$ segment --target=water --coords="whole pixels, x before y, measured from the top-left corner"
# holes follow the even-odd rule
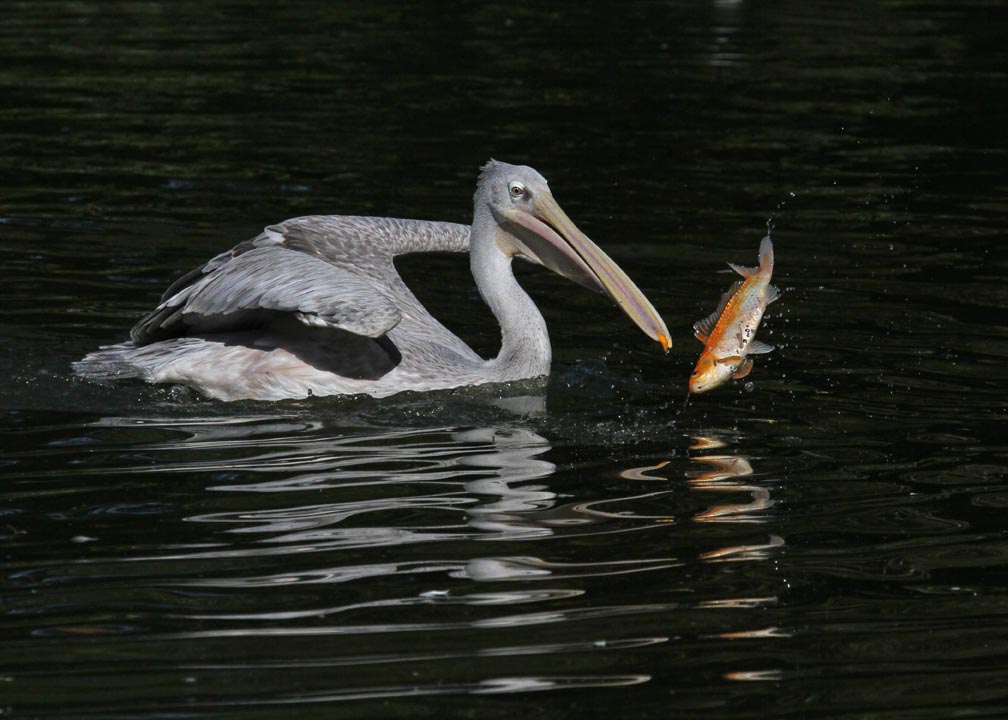
[[[627,3],[618,10],[345,3],[330,11],[297,1],[272,10],[231,3],[7,3],[0,32],[2,301],[0,305],[2,609],[0,714],[18,717],[412,717],[998,718],[1008,716],[1008,449],[1005,218],[1008,213],[1005,9],[987,2],[760,3],[742,2]],[[540,270],[520,273],[548,317],[556,360],[549,383],[385,399],[223,404],[178,388],[90,385],[69,376],[69,363],[100,344],[120,341],[173,277],[276,220],[309,212],[366,213],[466,221],[477,167],[490,156],[537,166],[570,216],[617,259],[665,315],[675,346],[667,358],[605,301]],[[689,334],[731,281],[723,263],[753,264],[766,221],[772,217],[782,299],[769,312],[760,335],[779,346],[744,382],[681,405],[699,345]],[[402,267],[434,312],[487,356],[499,338],[459,258],[417,258]]]

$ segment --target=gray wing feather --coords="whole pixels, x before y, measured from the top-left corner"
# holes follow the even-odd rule
[[[243,311],[269,310],[296,313],[301,321],[309,325],[328,325],[369,337],[381,337],[400,321],[401,313],[393,300],[369,278],[355,274],[317,257],[276,245],[254,248],[223,262],[213,261],[203,268],[204,275],[163,301],[154,312],[138,324],[131,334],[137,344],[178,333],[172,329],[180,323],[190,329],[221,330],[245,317]]]
[[[241,255],[195,285],[185,304],[183,312],[205,315],[227,314],[238,310],[261,309],[295,312],[315,316],[323,322],[360,335],[379,338],[399,322],[402,315],[392,300],[368,279],[354,274],[320,259],[280,247],[255,248]]]
[[[396,273],[392,258],[403,253],[435,251],[466,252],[469,248],[470,226],[449,223],[349,216],[304,216],[273,225],[176,280],[162,296],[160,305],[132,328],[131,338],[138,346],[195,332],[226,332],[262,325],[268,312],[290,313],[306,326],[333,326],[366,337],[380,338],[400,322],[404,310],[427,321],[427,332],[461,343],[427,314]]]

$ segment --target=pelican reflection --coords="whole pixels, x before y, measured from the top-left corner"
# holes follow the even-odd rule
[[[540,457],[552,448],[543,436],[522,427],[334,428],[324,421],[263,415],[243,417],[179,418],[107,417],[96,423],[109,433],[132,438],[142,429],[152,440],[132,447],[143,463],[117,468],[116,472],[206,477],[206,492],[185,520],[216,527],[210,554],[267,555],[271,545],[284,552],[314,552],[347,547],[386,546],[435,541],[551,535],[550,528],[526,519],[554,506],[556,495],[541,481],[554,473],[556,466]]]

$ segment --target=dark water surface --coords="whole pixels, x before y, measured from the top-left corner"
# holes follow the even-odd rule
[[[5,2],[0,25],[0,298],[0,535],[0,716],[116,718],[441,718],[445,717],[1008,718],[1008,296],[1005,219],[1008,214],[1008,12],[997,2],[693,2],[538,10],[537,5],[320,3],[50,2]],[[70,363],[98,345],[120,341],[171,279],[272,222],[304,213],[360,213],[468,221],[477,167],[490,156],[538,167],[571,217],[633,276],[666,318],[676,346],[667,358],[607,302],[544,271],[521,272],[549,320],[556,362],[548,385],[358,400],[224,404],[180,388],[91,385],[69,376]],[[690,368],[700,350],[690,331],[731,281],[724,262],[752,264],[768,217],[776,219],[777,283],[784,291],[760,333],[778,346],[744,382],[698,398],[680,413]],[[489,356],[499,339],[461,258],[412,258],[402,268],[437,315]]]

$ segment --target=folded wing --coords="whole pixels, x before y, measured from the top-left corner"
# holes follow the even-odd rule
[[[291,314],[306,326],[338,328],[359,335],[374,338],[382,337],[400,322],[401,311],[387,290],[371,277],[340,266],[318,256],[285,246],[281,241],[264,244],[243,243],[230,252],[218,256],[199,269],[180,279],[168,291],[157,308],[132,329],[131,338],[135,344],[142,345],[187,334],[226,332],[268,323],[271,313]]]

